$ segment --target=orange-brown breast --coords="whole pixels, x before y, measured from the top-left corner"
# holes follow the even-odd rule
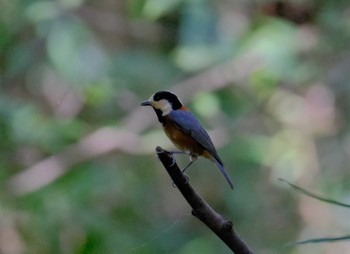
[[[166,118],[165,122],[163,126],[164,131],[168,137],[176,147],[183,151],[188,152],[194,155],[200,156],[204,156],[208,158],[207,151],[191,137],[182,132],[181,130],[174,125],[170,119]]]

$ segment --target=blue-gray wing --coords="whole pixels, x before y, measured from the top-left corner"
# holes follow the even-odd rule
[[[191,136],[194,140],[204,147],[214,158],[213,160],[224,176],[232,189],[235,188],[230,177],[225,169],[221,160],[218,155],[214,146],[208,134],[201,125],[192,113],[188,111],[184,110],[175,110],[170,113],[169,117],[179,129],[187,135]]]
[[[214,146],[208,134],[195,117],[190,111],[184,110],[173,110],[169,115],[170,118],[180,130],[186,134],[191,136],[194,140],[204,147],[212,156],[222,164],[222,162],[218,155]]]

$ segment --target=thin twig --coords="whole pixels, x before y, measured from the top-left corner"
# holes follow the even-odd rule
[[[232,222],[225,219],[211,207],[209,205],[206,201],[202,199],[198,193],[192,188],[185,176],[181,171],[176,163],[174,158],[171,153],[165,150],[158,146],[156,149],[157,154],[160,160],[175,184],[186,200],[192,208],[192,214],[196,217],[212,230],[235,254],[253,254],[253,252],[243,240],[239,236],[236,232],[233,226]]]
[[[334,237],[329,237],[319,238],[304,240],[293,243],[291,243],[295,245],[297,244],[301,244],[318,243],[326,243],[342,241],[349,241],[350,239],[350,235],[344,235],[346,236]]]
[[[281,178],[279,180],[286,183],[294,189],[306,195],[321,201],[335,205],[344,207],[349,208],[350,208],[350,204],[343,203],[333,199],[320,196],[300,187],[289,182],[288,181]]]

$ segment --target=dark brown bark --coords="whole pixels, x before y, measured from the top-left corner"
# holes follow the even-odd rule
[[[165,150],[160,147],[157,147],[156,150],[158,156],[174,183],[177,187],[183,196],[192,208],[192,214],[205,224],[208,227],[236,254],[253,254],[253,251],[249,247],[239,236],[235,230],[232,222],[225,219],[218,213],[214,209],[210,207],[208,203],[200,197],[200,196],[191,186],[187,178],[181,171],[176,163],[175,159],[171,153]]]

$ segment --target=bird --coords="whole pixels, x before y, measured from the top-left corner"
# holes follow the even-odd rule
[[[231,178],[225,169],[222,162],[210,137],[194,115],[181,101],[175,94],[169,91],[158,91],[152,95],[149,99],[141,103],[141,106],[151,106],[154,110],[157,116],[158,120],[162,125],[164,131],[167,136],[180,151],[175,151],[171,153],[181,153],[189,155],[190,161],[182,170],[183,173],[200,156],[202,156],[214,162],[221,172],[232,189],[234,188]]]

